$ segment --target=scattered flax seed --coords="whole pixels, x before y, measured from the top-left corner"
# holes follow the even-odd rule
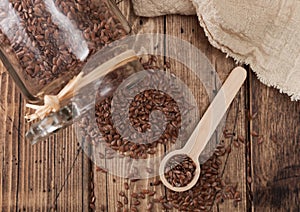
[[[154,196],[156,193],[156,191],[150,191],[148,195],[149,196]]]
[[[153,203],[149,202],[151,203],[148,203],[146,208],[147,210],[151,210],[153,207]]]
[[[166,68],[169,69],[171,68],[171,66],[169,62],[166,62],[165,65]]]
[[[234,199],[239,199],[241,197],[240,192],[236,191],[234,195]]]
[[[239,141],[243,143],[246,143],[246,141],[244,137],[240,135],[239,134],[238,139]]]
[[[131,196],[133,198],[138,198],[138,194],[136,193],[131,193],[130,197]]]
[[[152,168],[148,168],[147,166],[146,171],[150,174],[152,174],[153,173],[153,169]]]
[[[131,182],[136,182],[140,180],[141,179],[130,179]]]
[[[129,184],[126,182],[124,182],[124,186],[125,190],[129,190]]]
[[[234,140],[233,143],[236,148],[239,148],[240,146],[240,142],[239,142],[236,140]]]
[[[159,199],[155,198],[153,198],[153,202],[155,203],[159,203],[161,201]]]
[[[119,208],[123,208],[123,203],[121,201],[117,201],[117,207]]]
[[[130,209],[131,212],[138,212],[138,209],[136,207],[132,206]]]
[[[89,207],[90,205],[90,209],[94,210],[95,208],[95,204],[94,203],[90,203]]]
[[[145,199],[145,194],[141,193],[139,193],[138,196],[139,199]]]
[[[160,179],[156,179],[152,184],[154,185],[152,186],[157,186],[161,184],[161,180]]]
[[[174,208],[173,207],[171,204],[167,203],[163,203],[163,207],[166,209],[170,210]]]
[[[227,148],[226,146],[226,150],[227,154],[230,154],[232,150],[231,147],[232,146],[228,146]]]
[[[151,150],[147,150],[147,153],[151,155],[153,155],[157,152],[156,151],[155,149],[149,149]]]
[[[254,131],[251,131],[251,135],[255,137],[259,137],[259,135],[256,131],[252,130]]]
[[[258,144],[262,144],[264,141],[264,137],[262,135],[260,138],[259,136],[258,143]]]
[[[249,120],[253,120],[257,117],[258,113],[257,112],[251,113],[249,110],[248,114],[248,118]]]
[[[121,191],[120,193],[119,191],[119,196],[124,197],[125,196],[125,192]]]
[[[140,205],[140,201],[136,199],[137,200],[134,200],[132,204],[136,206]]]
[[[276,144],[277,142],[277,140],[269,138],[271,139],[269,140]]]
[[[228,139],[229,138],[231,138],[236,135],[235,134],[234,132],[229,132],[228,130],[224,130],[223,133],[224,137]]]
[[[252,179],[249,175],[247,178],[247,181],[250,185],[252,183]]]
[[[124,204],[127,205],[128,204],[128,200],[127,196],[124,196]]]
[[[149,194],[150,191],[148,189],[144,189],[140,192],[143,194],[145,194],[143,195]]]
[[[100,167],[96,167],[96,172],[101,172],[106,174],[108,171],[107,170]]]

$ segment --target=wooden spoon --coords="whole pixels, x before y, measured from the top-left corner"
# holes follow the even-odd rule
[[[200,171],[199,157],[202,152],[205,148],[207,144],[217,127],[219,123],[222,119],[231,103],[247,77],[247,73],[245,69],[241,67],[237,67],[232,71],[224,84],[196,127],[191,136],[185,145],[182,149],[178,150],[168,153],[160,163],[159,172],[161,180],[166,187],[172,190],[177,192],[181,192],[186,191],[192,188],[197,182],[199,178],[201,169]],[[165,170],[167,162],[176,155],[186,155],[192,159],[196,165],[196,169],[192,180],[189,184],[183,187],[175,187],[170,184],[165,177]]]

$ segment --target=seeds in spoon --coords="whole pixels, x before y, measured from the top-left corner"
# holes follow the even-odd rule
[[[167,162],[165,170],[165,177],[170,184],[175,187],[183,187],[187,185],[191,182],[194,177],[196,168],[196,165],[191,158],[186,155],[177,155],[175,156],[174,156]]]

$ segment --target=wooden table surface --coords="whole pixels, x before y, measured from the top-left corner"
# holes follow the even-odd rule
[[[3,211],[49,211],[55,208],[59,211],[86,211],[94,209],[98,212],[104,205],[107,211],[115,211],[119,191],[123,190],[123,183],[128,180],[99,172],[93,164],[82,151],[76,138],[73,127],[68,128],[58,133],[45,141],[33,146],[23,137],[29,125],[23,119],[26,112],[25,101],[1,63],[0,68],[0,159],[0,204]],[[230,200],[212,207],[212,211],[300,211],[300,103],[290,101],[289,97],[272,88],[268,88],[259,82],[252,71],[248,68],[249,77],[237,96],[229,110],[226,126],[227,129],[245,138],[246,143],[237,148],[231,140],[227,141],[232,147],[232,152],[223,157],[224,170],[220,174],[225,181],[238,185],[238,189],[241,193],[242,199],[235,208]],[[198,23],[197,18],[193,16],[166,16],[155,18],[141,18],[134,15],[129,0],[119,3],[120,8],[138,33],[150,32],[155,33],[164,33],[175,36],[188,41],[203,51],[211,61],[223,82],[226,78],[230,71],[236,64],[224,54],[210,45]],[[186,69],[179,64],[171,63],[172,71],[179,74]],[[148,187],[149,181],[143,180],[136,183],[135,189]],[[256,117],[252,119],[247,118],[249,113],[253,114],[257,113]],[[145,211],[146,204],[142,202],[141,211]],[[261,137],[253,137],[253,132],[257,132]],[[158,193],[164,194],[163,187]],[[161,211],[158,205],[155,211]]]

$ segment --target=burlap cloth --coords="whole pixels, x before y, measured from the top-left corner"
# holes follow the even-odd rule
[[[243,62],[250,65],[259,78],[264,84],[278,88],[282,92],[288,94],[292,100],[300,100],[300,0],[274,0],[270,1],[266,0],[195,0],[132,0],[133,2],[135,13],[140,16],[150,17],[168,14],[181,14],[188,15],[197,13],[201,25],[204,29],[207,36],[211,44],[229,55],[239,62]]]

